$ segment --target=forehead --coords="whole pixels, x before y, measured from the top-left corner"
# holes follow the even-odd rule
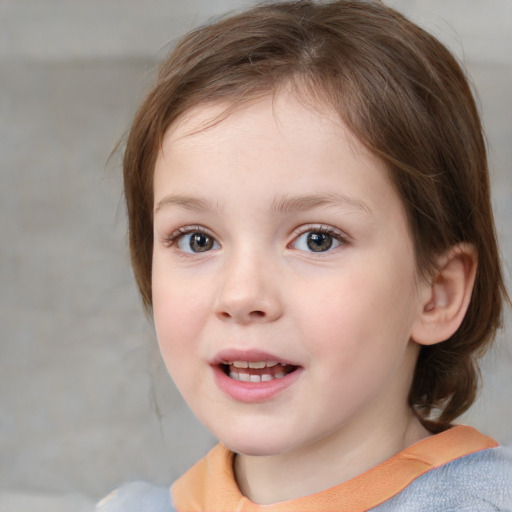
[[[281,153],[285,144],[301,144],[306,140],[326,144],[332,142],[334,131],[337,144],[343,144],[353,152],[370,161],[387,173],[387,168],[383,161],[368,150],[350,131],[334,108],[313,98],[306,93],[300,94],[289,86],[274,94],[268,94],[244,101],[229,102],[225,101],[203,103],[187,110],[168,127],[164,134],[158,158],[167,157],[182,153],[193,152],[201,145],[227,148],[234,138],[241,139],[246,138],[248,142],[257,137],[266,143],[265,149],[274,147],[279,143]],[[265,133],[260,129],[264,126]]]
[[[251,122],[268,116],[268,111],[272,112],[273,123],[286,131],[286,121],[288,120],[304,122],[305,118],[311,120],[317,129],[323,124],[331,128],[333,123],[345,126],[334,109],[313,99],[307,95],[296,93],[291,86],[273,94],[269,93],[256,95],[252,98],[240,100],[236,98],[232,101],[213,101],[202,103],[188,109],[169,126],[164,134],[164,138],[176,142],[191,136],[204,134],[207,138],[212,132],[217,136],[220,131],[214,129],[219,126],[223,131],[228,124],[241,133],[245,133],[247,128],[251,126]],[[224,123],[227,119],[230,123]]]
[[[189,110],[166,131],[156,163],[154,185],[154,203],[156,212],[164,205],[202,204],[217,209],[218,205],[237,206],[236,197],[249,198],[264,211],[268,212],[300,206],[297,210],[305,209],[307,205],[333,204],[332,197],[341,198],[345,206],[352,205],[354,211],[366,212],[373,216],[385,211],[390,206],[402,216],[401,202],[390,184],[386,165],[363,145],[348,129],[334,110],[290,94],[277,96],[269,96],[233,109],[229,103],[214,103],[201,105]]]

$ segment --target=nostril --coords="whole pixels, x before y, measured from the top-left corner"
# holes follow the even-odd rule
[[[241,320],[245,316],[246,321],[252,318],[253,319],[264,318],[268,315],[263,311],[259,310],[250,311],[247,315],[240,315],[232,314],[227,311],[222,311],[218,312],[218,317],[226,320],[237,319]]]

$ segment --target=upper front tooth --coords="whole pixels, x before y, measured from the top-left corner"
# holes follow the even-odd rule
[[[266,361],[255,361],[253,362],[249,362],[248,364],[249,368],[257,369],[261,369],[265,367],[266,365]]]
[[[226,364],[230,364],[236,368],[243,368],[262,369],[266,367],[273,367],[279,364],[281,364],[276,361],[250,361],[252,362],[244,361],[234,361]],[[285,366],[285,363],[280,363],[284,366]]]

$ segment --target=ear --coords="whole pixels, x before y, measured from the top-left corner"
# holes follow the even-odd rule
[[[411,336],[412,340],[422,345],[431,345],[447,340],[456,332],[463,320],[470,303],[477,267],[477,256],[475,248],[470,244],[463,243],[452,247],[437,259],[437,269],[431,281],[422,284],[424,298],[421,304],[421,310],[413,326]]]

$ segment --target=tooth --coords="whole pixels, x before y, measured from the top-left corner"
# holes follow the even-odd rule
[[[262,374],[261,377],[261,381],[264,382],[270,381],[273,380],[274,377],[270,374]]]
[[[229,377],[235,380],[240,380],[239,375],[239,373],[237,372],[231,371],[230,370]]]
[[[235,361],[232,363],[234,367],[239,368],[247,368],[248,366],[248,362],[246,361]]]
[[[266,366],[270,368],[271,367],[273,367],[277,365],[279,363],[276,361],[267,361],[266,364]]]
[[[275,378],[280,379],[284,377],[285,375],[285,373],[283,372],[277,372],[274,376]]]
[[[257,369],[261,369],[265,367],[266,363],[265,361],[258,361],[256,362],[249,362],[248,365],[249,368]]]
[[[239,377],[238,380],[245,382],[249,382],[250,380],[251,375],[247,373],[244,373],[240,372],[238,376]]]
[[[250,375],[250,382],[255,382],[253,383],[260,382],[261,382],[261,377],[258,375]]]
[[[287,366],[287,364],[285,363],[279,363],[281,367],[282,366]]]

